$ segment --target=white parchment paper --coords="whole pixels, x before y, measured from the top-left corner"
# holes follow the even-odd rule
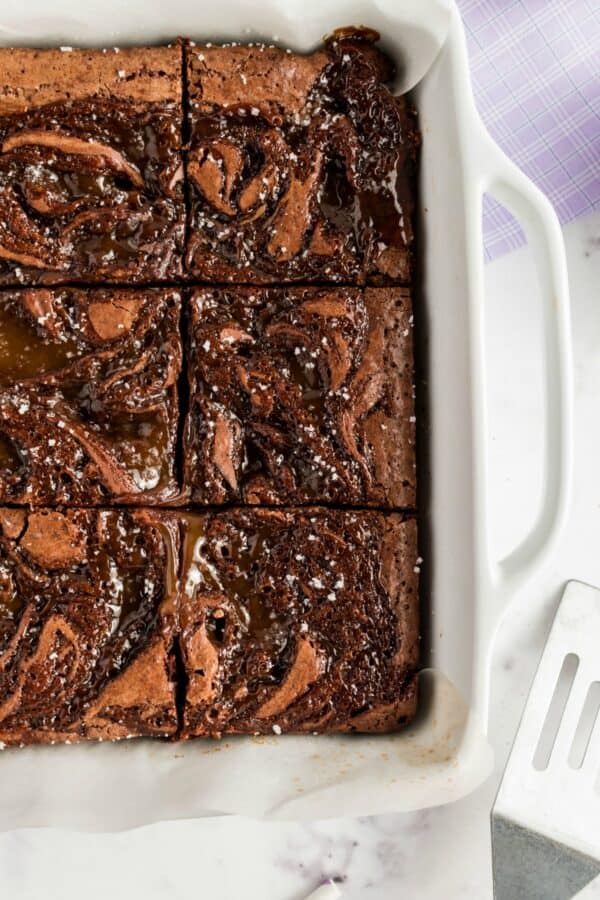
[[[4,750],[0,756],[0,829],[48,826],[91,831],[121,830],[161,820],[190,818],[222,812],[281,819],[306,819],[410,810],[455,800],[474,789],[491,771],[492,755],[486,741],[454,687],[444,676],[429,669],[420,675],[421,709],[417,722],[399,734],[384,736],[291,736],[224,739],[220,742],[205,740],[171,744],[146,740]],[[458,753],[465,742],[471,747],[469,754]]]
[[[291,736],[190,742],[181,744],[141,741],[30,748],[0,752],[0,830],[47,826],[96,831],[121,830],[161,820],[189,818],[218,813],[302,819],[411,810],[452,801],[472,791],[492,770],[492,754],[478,721],[446,675],[430,669],[420,675],[420,716],[407,730],[391,736]],[[249,4],[240,0],[222,0],[217,4],[201,4],[194,0],[172,0],[150,4],[137,0],[89,0],[84,4],[68,0],[32,0],[0,12],[0,43],[7,45],[110,45],[166,41],[181,33],[202,40],[276,40],[299,50],[308,50],[336,26],[364,23],[381,31],[384,45],[399,61],[398,90],[414,86],[430,67],[444,41],[448,25],[449,6],[442,0],[333,0],[284,0]],[[440,629],[434,636],[440,647],[446,638]],[[449,658],[447,648],[438,658]]]

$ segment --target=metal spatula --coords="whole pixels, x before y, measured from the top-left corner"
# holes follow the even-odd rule
[[[578,582],[570,582],[565,591],[537,672],[492,812],[492,834],[494,893],[496,900],[562,900],[572,897],[600,872],[600,590]]]

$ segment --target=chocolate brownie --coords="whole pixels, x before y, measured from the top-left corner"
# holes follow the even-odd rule
[[[0,292],[0,503],[85,505],[117,502],[164,503],[179,493],[175,461],[178,420],[177,381],[181,367],[180,298],[178,291],[155,289],[116,289],[36,288]]]
[[[186,268],[191,275],[205,281],[259,283],[298,282],[409,283],[412,273],[413,168],[419,139],[413,110],[405,97],[394,97],[388,85],[394,72],[390,60],[374,46],[368,34],[347,32],[329,41],[325,46],[306,57],[263,45],[189,46],[185,50],[189,98],[190,146],[186,161],[191,204],[190,231],[186,251]]]
[[[235,733],[328,732],[335,731],[378,732],[394,730],[409,721],[415,712],[418,651],[417,551],[415,521],[395,513],[306,510],[235,510],[187,515],[180,610],[182,655],[188,679],[181,737]]]
[[[190,402],[185,431],[184,480],[195,502],[217,504],[237,500],[252,504],[330,503],[408,508],[415,507],[415,440],[411,304],[409,291],[403,288],[197,288],[190,302],[188,367]]]
[[[138,282],[170,279],[181,274],[185,218],[181,148],[182,47],[94,50],[52,50],[0,49],[0,284],[55,283],[69,281],[102,282]]]
[[[171,643],[176,621],[176,569],[179,533],[169,514],[142,510],[72,510],[67,512],[0,508],[0,743],[4,745],[171,735],[177,728]]]

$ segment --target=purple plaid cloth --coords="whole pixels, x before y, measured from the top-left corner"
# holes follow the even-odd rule
[[[600,206],[600,0],[458,0],[466,32],[476,102],[482,118],[497,143],[546,194],[555,207],[563,224]],[[492,259],[525,243],[525,237],[516,220],[491,197],[484,199],[484,240],[487,259]]]

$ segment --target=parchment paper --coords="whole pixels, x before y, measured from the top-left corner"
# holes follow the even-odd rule
[[[307,819],[404,811],[449,802],[469,793],[490,773],[493,759],[489,746],[454,687],[444,676],[428,669],[420,677],[421,711],[418,720],[403,732],[388,736],[280,736],[166,744],[146,740],[4,750],[0,756],[0,830],[46,826],[92,831],[121,830],[157,821],[230,813],[278,819]],[[468,744],[471,752],[459,754],[462,745]]]

